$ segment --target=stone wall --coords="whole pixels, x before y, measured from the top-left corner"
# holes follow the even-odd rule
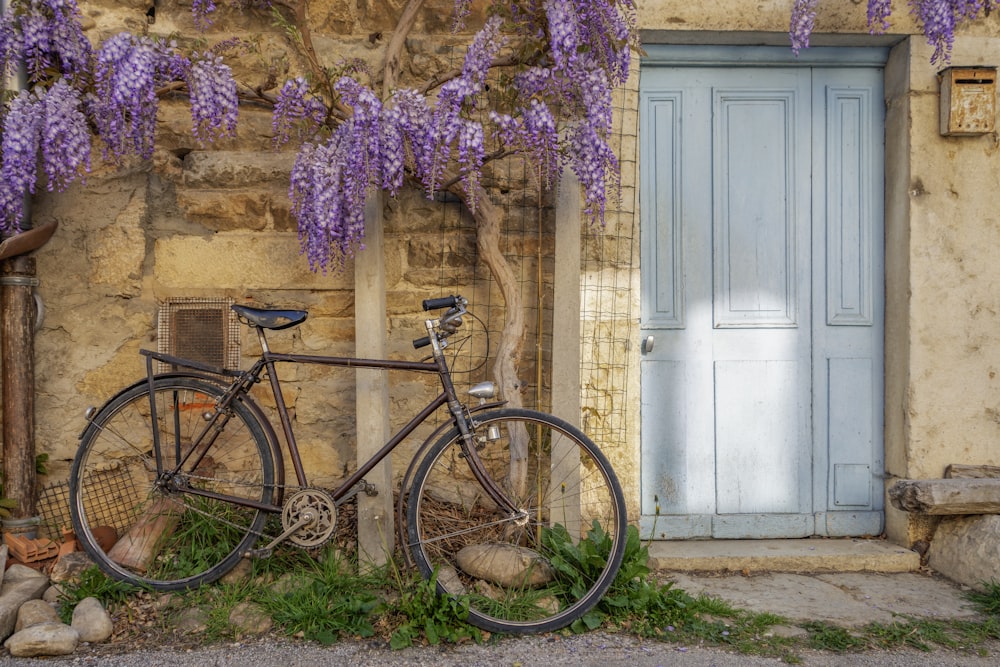
[[[83,184],[35,198],[34,224],[58,219],[59,231],[36,256],[45,317],[36,339],[37,449],[50,455],[48,483],[65,479],[83,426],[85,408],[100,404],[145,371],[138,349],[157,347],[157,314],[160,303],[170,298],[225,297],[240,303],[309,309],[309,320],[294,330],[275,333],[270,339],[274,350],[335,355],[354,354],[354,263],[325,273],[311,271],[300,247],[287,193],[295,146],[272,149],[270,110],[243,104],[236,138],[201,147],[191,137],[189,112],[182,100],[166,100],[161,104],[154,160],[125,167],[98,166]],[[502,315],[502,300],[476,259],[474,223],[458,204],[430,201],[420,192],[406,191],[386,203],[385,218],[389,353],[393,358],[418,359],[410,341],[424,334],[420,300],[446,293],[461,293],[478,305],[475,312],[494,328]],[[125,28],[190,42],[199,38],[211,43],[235,35],[256,40],[261,49],[238,58],[234,69],[242,83],[258,83],[262,62],[274,64],[279,83],[297,71],[295,50],[289,49],[266,11],[242,15],[223,9],[206,35],[194,31],[188,1],[160,0],[153,24],[146,24],[149,1],[94,0],[80,3],[89,37],[95,41]],[[317,367],[279,367],[305,465],[313,484],[332,485],[354,469],[354,372]],[[329,65],[353,56],[377,61],[404,2],[309,2],[317,49]],[[530,229],[515,228],[507,238],[509,252],[533,304],[537,259],[551,256],[551,221],[548,215],[539,234],[539,193],[518,163],[508,163],[487,176],[506,209],[531,220]],[[411,79],[452,67],[461,55],[452,48],[464,38],[450,34],[450,0],[430,0],[409,44],[404,78]],[[392,426],[400,426],[440,390],[436,378],[391,373]],[[244,362],[257,353],[257,341],[244,327],[242,345]],[[535,387],[535,363],[528,359],[521,370],[529,388]],[[485,379],[485,368],[455,379],[460,385]],[[543,259],[542,283],[551,284],[551,263]],[[417,443],[420,433],[400,450],[400,459]],[[468,357],[485,354],[479,348],[462,350]],[[397,477],[406,469],[401,459],[393,467]],[[273,412],[266,391],[257,396]],[[535,318],[528,317],[531,338],[535,336]],[[460,369],[478,363],[459,360]]]

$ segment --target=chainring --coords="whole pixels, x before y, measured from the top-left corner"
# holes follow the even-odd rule
[[[326,490],[309,488],[301,490],[290,496],[284,504],[281,517],[283,529],[287,530],[304,519],[306,523],[299,528],[287,538],[289,542],[303,548],[311,548],[320,546],[329,540],[336,528],[337,510],[335,501]]]

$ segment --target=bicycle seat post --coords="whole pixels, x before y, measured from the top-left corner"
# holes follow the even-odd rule
[[[266,354],[270,351],[267,342],[263,327],[254,325],[262,352]]]

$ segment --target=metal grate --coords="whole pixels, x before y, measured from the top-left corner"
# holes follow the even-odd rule
[[[62,530],[71,527],[71,521],[69,505],[69,482],[57,482],[46,487],[40,492],[36,506],[37,512],[41,520],[39,528],[39,537],[44,537],[57,541],[62,539]]]
[[[160,306],[158,322],[158,352],[192,360],[223,368],[232,369],[238,368],[240,360],[240,327],[237,317],[230,307],[234,301],[224,298],[179,298],[166,300]],[[160,372],[172,369],[166,364],[160,364]]]

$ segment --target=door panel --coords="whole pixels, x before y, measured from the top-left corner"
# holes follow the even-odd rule
[[[881,190],[874,184],[881,181],[881,71],[875,68],[745,67],[733,68],[655,66],[642,71],[640,129],[648,150],[642,154],[642,336],[655,342],[642,356],[642,523],[645,534],[657,537],[797,537],[814,534],[870,533],[881,520],[880,494],[873,492],[881,473]]]

